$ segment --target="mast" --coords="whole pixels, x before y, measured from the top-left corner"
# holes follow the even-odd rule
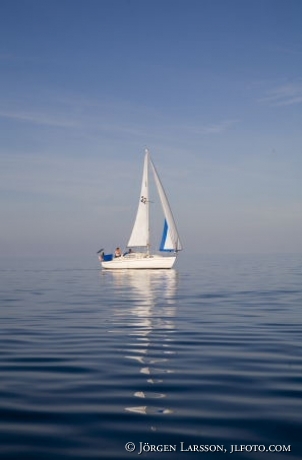
[[[149,189],[149,171],[150,155],[148,149],[145,149],[145,154],[146,174],[146,192],[147,190],[146,197],[146,216],[147,236],[147,254],[149,257],[150,253],[150,210]]]

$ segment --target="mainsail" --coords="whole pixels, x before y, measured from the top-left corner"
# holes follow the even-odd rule
[[[144,163],[143,174],[140,197],[137,212],[135,221],[130,238],[128,242],[128,247],[149,247],[149,186],[148,182],[149,170],[149,154],[150,153],[146,152]]]

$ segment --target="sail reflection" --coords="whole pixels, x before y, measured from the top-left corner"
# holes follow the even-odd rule
[[[113,282],[120,293],[124,293],[123,308],[115,307],[113,311],[113,315],[123,320],[127,326],[129,339],[125,345],[126,354],[124,358],[138,363],[138,373],[136,381],[140,383],[141,387],[133,389],[133,398],[144,399],[144,405],[136,405],[125,407],[125,411],[145,414],[167,414],[173,412],[169,408],[155,405],[154,402],[166,398],[166,394],[160,391],[166,375],[174,372],[170,367],[170,356],[174,353],[172,336],[175,329],[174,319],[175,315],[175,296],[177,284],[177,272],[173,270],[161,271],[148,270],[140,271],[124,270],[118,271],[106,272],[106,275],[112,277]]]

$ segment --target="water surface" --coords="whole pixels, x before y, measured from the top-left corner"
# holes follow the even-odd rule
[[[28,261],[16,264],[11,261],[1,261],[0,325],[0,452],[5,459],[86,459],[157,458],[186,459],[203,453],[188,451],[192,445],[223,445],[226,452],[208,452],[209,458],[233,455],[238,458],[256,459],[264,457],[297,460],[302,456],[302,340],[301,318],[302,296],[302,255],[256,256],[202,256],[191,259],[182,254],[175,270],[102,272],[94,261]],[[230,453],[232,445],[253,445],[290,447],[290,452],[267,453],[258,451]],[[175,446],[175,451],[147,452],[151,446]],[[135,443],[137,449],[130,454],[124,447],[127,442]],[[141,442],[147,450],[139,456]]]

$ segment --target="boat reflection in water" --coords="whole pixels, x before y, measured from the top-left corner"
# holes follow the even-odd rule
[[[133,270],[113,271],[105,274],[112,277],[118,291],[125,293],[124,301],[121,308],[115,306],[112,313],[119,318],[119,323],[123,321],[129,331],[125,345],[126,353],[124,357],[128,360],[138,362],[138,374],[133,381],[139,384],[139,388],[134,388],[133,396],[145,401],[141,406],[135,399],[133,406],[125,407],[125,411],[143,414],[169,414],[173,411],[161,403],[167,395],[160,391],[167,374],[173,373],[169,361],[169,356],[175,353],[173,349],[173,334],[175,330],[174,318],[175,314],[175,297],[177,278],[177,273],[174,269],[157,271],[151,270]]]

